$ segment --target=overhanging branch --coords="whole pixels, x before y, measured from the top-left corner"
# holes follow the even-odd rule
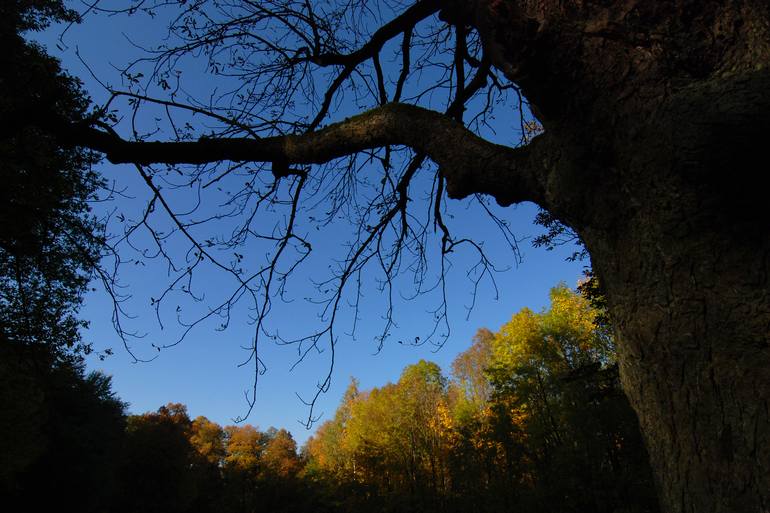
[[[459,123],[442,114],[415,106],[392,103],[368,111],[309,134],[270,137],[261,139],[245,138],[202,138],[196,141],[172,142],[127,141],[114,134],[91,127],[71,126],[64,132],[67,141],[104,153],[112,163],[157,164],[201,164],[225,160],[236,161],[271,162],[285,170],[286,164],[319,164],[362,151],[390,145],[404,145],[426,154],[439,165],[447,183],[447,191],[452,198],[462,198],[475,193],[490,194],[502,205],[523,201],[532,201],[543,204],[546,172],[537,156],[543,140],[536,140],[526,147],[512,148],[492,143],[479,137]]]

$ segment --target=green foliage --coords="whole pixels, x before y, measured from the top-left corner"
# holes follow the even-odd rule
[[[9,33],[20,33],[26,31],[35,31],[47,28],[51,22],[76,22],[80,20],[76,11],[66,8],[62,0],[5,0],[0,8],[0,15],[2,19],[1,28]]]
[[[588,252],[579,236],[569,227],[565,225],[549,212],[541,208],[535,218],[534,223],[544,227],[546,232],[536,237],[532,243],[534,247],[542,247],[550,251],[559,246],[570,245],[576,246],[577,250],[572,253],[567,259],[569,261],[582,261],[588,258]]]
[[[49,21],[66,21],[74,18],[61,2],[41,0],[13,0],[2,4],[0,11],[3,51],[0,55],[0,69],[8,70],[0,80],[0,179],[0,219],[14,221],[0,223],[0,338],[5,342],[28,345],[41,344],[52,346],[59,357],[76,354],[89,348],[80,344],[79,329],[85,324],[77,315],[87,285],[103,244],[102,227],[90,214],[89,204],[101,182],[91,167],[96,160],[90,152],[64,145],[51,134],[39,128],[42,119],[51,124],[78,121],[86,117],[89,103],[78,82],[61,71],[58,61],[48,56],[41,48],[22,39],[19,31],[43,28]]]
[[[84,120],[90,104],[78,81],[63,73],[57,60],[49,57],[41,47],[24,41],[22,32],[44,29],[51,22],[76,22],[78,17],[59,0],[9,0],[0,3],[0,70],[0,182],[0,394],[0,452],[3,456],[0,487],[9,503],[23,504],[23,511],[39,511],[52,499],[64,510],[91,512],[112,508],[118,490],[125,429],[124,404],[112,394],[110,378],[98,373],[86,374],[80,356],[90,348],[81,342],[80,329],[86,324],[77,313],[102,248],[102,225],[91,216],[89,204],[101,182],[91,167],[96,161],[91,153],[64,145],[50,132],[39,127]]]

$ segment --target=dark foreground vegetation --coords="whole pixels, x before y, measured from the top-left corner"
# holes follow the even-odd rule
[[[533,512],[657,512],[652,477],[635,416],[619,386],[611,336],[589,300],[561,285],[552,290],[550,308],[538,314],[524,308],[496,333],[481,328],[470,347],[455,360],[448,378],[436,364],[423,361],[405,368],[398,382],[362,392],[353,380],[333,418],[325,422],[299,452],[290,432],[273,428],[263,431],[249,425],[223,427],[202,416],[191,420],[183,404],[169,404],[144,415],[125,415],[126,405],[112,392],[109,376],[85,372],[78,358],[52,359],[43,346],[23,346],[3,342],[0,377],[3,412],[0,437],[4,462],[0,476],[3,496],[21,505],[20,511],[40,511],[53,496],[61,508],[74,511],[163,512],[495,512],[518,510]]]

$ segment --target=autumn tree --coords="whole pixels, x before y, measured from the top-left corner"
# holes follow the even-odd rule
[[[486,328],[482,328],[477,331],[469,348],[457,356],[452,363],[452,375],[457,386],[455,390],[457,394],[455,401],[458,407],[473,411],[483,407],[490,397],[491,390],[486,372],[487,368],[491,365],[492,349],[492,344],[495,334]]]
[[[354,405],[360,399],[360,394],[357,381],[352,378],[333,417],[321,424],[305,445],[306,452],[310,457],[306,468],[312,476],[315,473],[336,475],[338,483],[355,477],[354,468],[350,468],[350,462],[347,456],[350,448],[346,440],[348,424],[352,416]]]
[[[223,491],[222,466],[226,456],[225,445],[225,432],[220,425],[203,416],[197,416],[192,422],[187,436],[192,450],[191,463],[188,470],[193,475],[197,490],[195,501],[190,507],[190,511],[217,511],[221,509]]]
[[[449,429],[446,403],[447,381],[438,365],[424,360],[405,368],[394,388],[394,403],[391,408],[392,443],[398,444],[402,456],[412,503],[411,510],[418,511],[428,509],[439,509],[437,502],[444,493],[448,483],[446,450],[444,433]]]
[[[187,511],[196,501],[198,494],[198,488],[195,476],[190,470],[196,458],[196,453],[190,442],[190,432],[192,424],[185,405],[177,403],[170,403],[153,412],[130,416],[127,421],[126,436],[126,452],[121,479],[123,496],[117,506],[120,511],[132,512],[147,511],[171,511],[182,512]]]
[[[189,438],[192,446],[205,462],[213,466],[219,467],[222,463],[225,457],[224,432],[221,426],[203,416],[199,416],[192,421]]]
[[[123,72],[129,89],[115,91],[103,115],[132,111],[133,127],[110,124],[109,118],[78,120],[50,110],[28,122],[59,134],[59,142],[98,150],[114,163],[132,163],[152,193],[148,213],[164,213],[190,249],[179,262],[157,247],[175,273],[171,291],[198,269],[211,265],[232,279],[236,292],[209,310],[228,319],[233,301],[246,297],[257,313],[256,338],[266,336],[265,317],[289,275],[314,247],[301,227],[305,204],[314,192],[333,198],[319,221],[345,213],[356,222],[349,251],[319,294],[328,307],[325,327],[296,340],[303,350],[336,342],[340,306],[364,269],[379,269],[387,293],[398,271],[415,272],[419,291],[425,283],[425,241],[435,227],[441,261],[472,241],[454,235],[444,216],[447,200],[488,196],[504,206],[532,200],[583,239],[604,290],[617,335],[621,380],[642,424],[666,512],[761,511],[770,504],[770,433],[767,404],[770,399],[768,248],[762,187],[752,186],[770,122],[770,6],[763,0],[706,3],[694,0],[599,2],[422,0],[410,3],[272,1],[264,2],[140,2],[127,8],[130,13],[170,11],[170,35],[156,51]],[[200,220],[175,208],[159,182],[175,175],[181,190],[203,191],[208,184],[232,188],[233,201],[222,216],[243,216],[230,237],[200,236]],[[517,95],[525,97],[544,132],[518,147],[510,137],[498,145],[481,137],[493,106],[499,116],[517,118]],[[181,62],[201,55],[216,93],[186,98]],[[265,266],[242,266],[240,257],[227,261],[217,249],[238,247],[253,237],[275,244]],[[257,212],[283,205],[288,211],[271,229],[259,232]],[[141,123],[144,108],[169,112],[165,128]],[[410,204],[420,186],[433,197],[429,207],[413,214]],[[168,174],[147,166],[172,165]],[[382,338],[390,333],[392,317],[387,319]],[[128,100],[127,111],[117,107],[118,100]],[[414,256],[411,267],[401,256]]]
[[[251,425],[221,426],[203,416],[190,420],[185,404],[170,403],[156,411],[128,417],[125,433],[125,448],[110,455],[121,472],[109,501],[99,502],[101,508],[119,511],[250,512],[265,508],[271,511],[311,511],[317,494],[315,488],[306,485],[299,475],[304,465],[297,452],[296,442],[287,430],[271,428],[264,432]],[[95,466],[94,473],[101,467]]]
[[[314,435],[309,438],[302,448],[304,463],[303,476],[314,488],[321,504],[326,504],[331,511],[353,511],[357,509],[358,499],[362,494],[361,485],[362,470],[360,466],[360,454],[357,454],[358,445],[356,440],[352,440],[349,424],[357,403],[367,398],[368,394],[361,396],[357,380],[352,378],[333,417],[320,424]]]
[[[253,426],[249,425],[238,426],[233,425],[225,427],[226,453],[223,466],[223,471],[225,482],[225,506],[230,510],[248,511],[256,505],[257,489],[257,480],[260,467],[260,458],[263,452],[266,441],[265,435]]]
[[[452,380],[450,384],[450,401],[453,412],[456,438],[453,444],[450,463],[452,482],[453,501],[462,505],[460,509],[478,508],[485,511],[510,510],[516,502],[526,470],[525,435],[522,412],[496,393],[494,384],[490,379],[490,371],[495,364],[493,351],[496,334],[486,328],[481,328],[477,332],[470,347],[452,362]]]
[[[312,499],[304,488],[300,486],[298,475],[302,467],[302,463],[297,453],[297,445],[291,434],[284,428],[279,429],[271,428],[266,432],[267,440],[260,459],[261,467],[258,484],[259,494],[258,506],[270,511],[281,512],[289,512],[301,510],[301,505]]]
[[[454,360],[452,379],[445,378],[437,364],[424,361],[405,367],[398,381],[372,390],[347,394],[333,420],[326,421],[305,447],[308,475],[317,484],[323,483],[328,494],[324,503],[339,511],[358,511],[363,508],[375,511],[495,512],[521,509],[534,512],[658,512],[651,471],[636,417],[620,387],[611,337],[589,300],[561,284],[551,291],[551,305],[539,312],[522,309],[496,333],[486,329],[479,330],[470,348]]]
[[[360,393],[353,381],[333,419],[323,424],[305,446],[308,476],[325,485],[336,508],[352,512],[364,507],[382,511],[442,511],[449,486],[448,461],[452,426],[447,403],[447,381],[436,364],[422,360],[405,368],[398,381]]]
[[[522,443],[504,446],[507,451],[518,451],[518,466],[528,478],[517,498],[526,508],[545,511],[614,511],[623,508],[633,511],[657,511],[646,453],[642,444],[637,420],[619,386],[612,339],[605,325],[597,321],[601,312],[593,308],[589,300],[561,285],[551,289],[549,308],[537,313],[525,308],[515,314],[495,335],[488,373],[493,388],[492,401],[498,426],[504,426],[503,433],[515,433],[517,427],[524,436]],[[496,439],[505,442],[510,434]]]
[[[262,462],[268,474],[276,476],[282,479],[289,480],[295,477],[300,469],[300,463],[297,453],[297,445],[291,434],[286,429],[282,428],[268,433],[268,441],[262,455]]]

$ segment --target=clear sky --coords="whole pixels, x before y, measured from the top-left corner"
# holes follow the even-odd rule
[[[343,318],[330,390],[319,398],[316,409],[322,420],[332,415],[351,377],[357,378],[364,389],[396,380],[404,366],[425,358],[437,362],[448,372],[452,359],[467,348],[475,331],[482,326],[495,330],[523,306],[538,310],[546,305],[549,289],[561,281],[573,287],[581,275],[585,263],[565,261],[574,248],[560,248],[554,251],[533,248],[529,239],[543,230],[531,223],[538,209],[530,203],[495,211],[510,222],[512,231],[520,240],[521,263],[501,242],[501,236],[472,202],[454,202],[449,207],[454,232],[485,242],[484,248],[499,266],[511,269],[496,275],[497,293],[489,280],[482,280],[472,312],[467,311],[473,300],[473,284],[466,274],[475,262],[473,254],[460,252],[454,256],[448,282],[448,315],[452,330],[442,348],[430,343],[414,344],[417,336],[423,341],[434,325],[430,311],[436,305],[435,295],[411,301],[396,300],[396,328],[378,352],[375,338],[381,329],[385,305],[381,294],[371,281],[365,284],[355,336],[344,334],[350,330],[350,314]],[[158,352],[153,345],[169,344],[179,332],[174,309],[163,310],[161,327],[150,304],[168,280],[166,268],[150,260],[144,265],[126,266],[121,272],[121,281],[133,297],[124,306],[136,318],[124,320],[129,328],[148,335],[131,343],[139,357],[155,358],[147,363],[134,363],[111,326],[112,302],[96,283],[81,313],[92,324],[84,338],[93,342],[96,352],[112,347],[114,354],[103,361],[89,357],[88,368],[101,370],[113,377],[114,388],[133,414],[155,409],[168,402],[184,402],[192,416],[204,415],[224,426],[247,411],[244,391],[251,388],[254,365],[238,366],[249,354],[243,348],[254,336],[246,311],[238,311],[226,331],[217,331],[215,322],[205,323],[191,332],[181,344]],[[158,41],[163,20],[88,17],[84,25],[70,28],[59,43],[60,27],[38,36],[52,54],[62,59],[65,68],[81,79],[97,103],[106,96],[81,60],[101,79],[117,85],[121,81],[112,64],[122,64],[139,53],[133,42]],[[287,427],[301,444],[311,433],[302,426],[310,411],[298,397],[311,398],[329,368],[329,351],[311,354],[290,371],[297,360],[297,349],[266,342],[259,352],[268,369],[259,379],[256,404],[247,422],[265,429],[270,426]],[[342,250],[350,235],[351,227],[342,220],[324,229],[313,257],[288,286],[291,303],[277,303],[271,315],[271,327],[283,334],[311,331],[318,322],[317,307],[303,300],[313,292],[312,282],[327,276],[330,264],[344,256]],[[120,231],[116,216],[137,220],[146,203],[147,191],[131,166],[115,166],[105,162],[98,169],[127,196],[95,207],[97,213],[113,212],[112,231]],[[213,273],[197,277],[197,288],[213,297],[227,292],[221,278]],[[264,251],[249,246],[242,251],[246,261],[264,259]],[[411,294],[407,278],[396,283],[401,296]],[[501,117],[508,120],[516,115],[511,107]]]

